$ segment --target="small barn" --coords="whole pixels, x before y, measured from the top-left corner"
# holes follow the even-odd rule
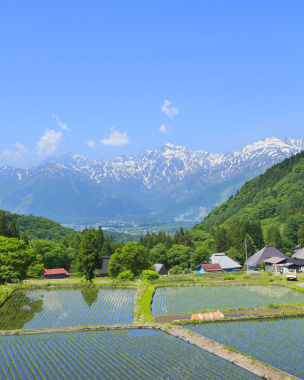
[[[223,272],[223,270],[220,264],[200,264],[200,265],[197,269],[196,273],[201,274],[206,273]]]
[[[277,258],[282,258],[286,259],[290,258],[273,246],[275,245],[265,245],[265,247],[250,257],[246,260],[245,265],[247,265],[249,271],[250,270],[258,270],[262,261],[266,262],[266,260],[274,257]]]
[[[168,275],[168,271],[164,265],[165,264],[154,264],[155,269],[158,274],[161,275]]]
[[[111,256],[112,255],[105,255],[100,257],[103,259],[103,263],[102,268],[96,270],[96,274],[99,278],[100,277],[108,276],[108,269],[109,263]]]
[[[213,264],[219,264],[224,271],[229,272],[236,271],[240,271],[242,267],[239,263],[233,260],[224,253],[213,253],[211,257],[210,258],[210,262]]]
[[[44,270],[44,272],[42,276],[43,279],[63,279],[71,276],[70,275],[64,268],[60,268],[58,269],[48,269]]]

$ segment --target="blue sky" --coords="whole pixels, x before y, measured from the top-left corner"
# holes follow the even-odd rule
[[[19,167],[28,167],[58,153],[71,152],[83,155],[90,159],[110,159],[122,154],[136,154],[145,149],[155,149],[168,142],[195,150],[199,149],[219,153],[237,150],[252,142],[270,136],[304,138],[304,54],[303,45],[304,25],[303,20],[304,0],[274,0],[146,1],[27,1],[0,1],[0,52],[1,56],[0,85],[1,134],[0,145],[0,165],[8,164]]]

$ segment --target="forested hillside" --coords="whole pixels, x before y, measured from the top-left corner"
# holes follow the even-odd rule
[[[4,225],[0,226],[0,235],[6,236],[5,228],[9,229],[13,220],[20,234],[23,232],[25,232],[29,240],[40,239],[44,239],[49,240],[55,242],[60,242],[65,236],[76,233],[73,229],[65,227],[54,221],[50,219],[42,217],[38,217],[31,215],[27,215],[13,214],[7,211],[0,210],[0,214],[4,216],[6,220],[5,221],[6,226]],[[11,237],[16,237],[12,232],[10,238]],[[9,232],[7,236],[11,234]]]
[[[280,163],[275,165],[257,178],[247,182],[235,196],[231,196],[229,200],[214,209],[196,228],[218,230],[219,226],[226,229],[227,235],[231,235],[237,233],[235,227],[237,223],[244,223],[247,221],[261,223],[265,242],[273,244],[278,248],[286,252],[292,253],[294,248],[298,244],[303,247],[304,239],[304,152],[300,153],[287,159]]]

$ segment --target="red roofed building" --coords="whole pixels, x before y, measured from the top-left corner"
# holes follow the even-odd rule
[[[48,269],[44,270],[44,272],[42,278],[45,279],[60,279],[65,278],[70,276],[70,274],[63,268],[59,268],[61,269]]]
[[[201,264],[196,272],[199,273],[216,272],[223,272],[223,270],[220,264]]]

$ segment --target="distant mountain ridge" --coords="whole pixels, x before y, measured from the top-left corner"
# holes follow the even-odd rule
[[[93,209],[95,203],[100,204],[99,193],[103,195],[103,206],[106,202],[105,197],[111,200],[111,207],[113,207],[113,216],[131,215],[140,213],[147,214],[155,212],[165,215],[166,209],[175,208],[167,217],[175,217],[192,207],[191,215],[198,216],[205,207],[204,213],[230,195],[247,180],[261,173],[274,164],[304,149],[304,139],[280,138],[272,137],[248,145],[241,150],[236,152],[223,154],[209,153],[202,150],[191,151],[184,147],[171,144],[166,144],[157,150],[146,150],[134,156],[121,156],[109,161],[90,161],[80,155],[68,153],[47,159],[40,164],[27,170],[6,166],[0,168],[0,207],[16,212],[28,212],[35,203],[35,185],[44,178],[49,178],[55,187],[55,182],[65,180],[66,186],[70,186],[70,191],[78,193],[78,202],[83,202],[78,192],[83,192],[83,199],[88,188],[93,191],[95,199],[89,208]],[[217,194],[208,195],[208,199],[204,199],[204,192],[215,185]],[[43,201],[39,194],[40,206],[35,208],[36,212],[41,208],[41,215],[44,210]],[[114,206],[113,199],[120,203],[119,210]],[[83,204],[81,215],[82,220],[85,215],[85,208]],[[110,217],[111,211],[107,206],[106,216]],[[58,221],[56,214],[48,216]],[[20,203],[25,206],[20,210]],[[195,204],[190,203],[195,198]],[[8,194],[8,190],[14,193]],[[13,189],[10,185],[14,184]]]

